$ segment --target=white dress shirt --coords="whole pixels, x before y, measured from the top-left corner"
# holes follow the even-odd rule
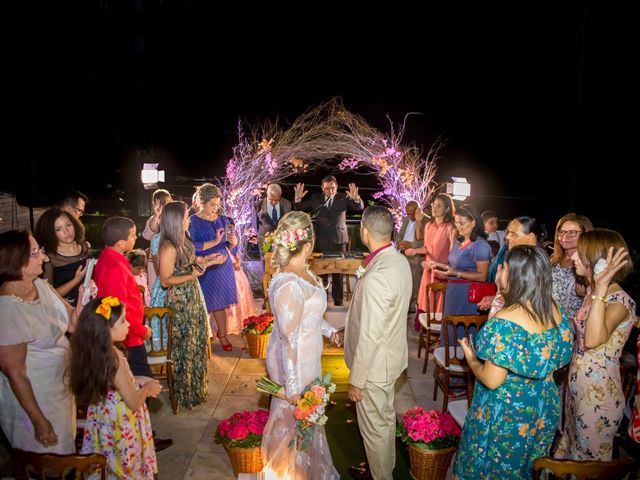
[[[415,236],[416,224],[415,220],[413,221],[409,220],[407,227],[405,231],[403,240],[412,242],[415,241]]]

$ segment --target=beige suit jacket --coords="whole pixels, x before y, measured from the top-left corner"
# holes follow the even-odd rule
[[[394,381],[408,366],[407,327],[407,317],[412,291],[412,278],[410,268],[406,258],[392,247],[388,247],[376,255],[366,269],[364,274],[357,283],[347,315],[345,330],[345,361],[350,370],[349,384],[362,389],[367,381],[385,383]]]

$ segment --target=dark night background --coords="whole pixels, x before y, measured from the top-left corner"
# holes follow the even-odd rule
[[[538,215],[551,227],[569,209],[589,216],[596,225],[619,229],[631,244],[639,223],[634,210],[636,182],[629,172],[638,157],[632,141],[637,131],[637,77],[630,75],[637,63],[637,35],[624,25],[633,18],[625,7],[593,2],[481,5],[456,2],[448,6],[405,6],[396,2],[372,11],[370,6],[340,5],[328,3],[286,6],[216,5],[211,2],[157,0],[89,1],[76,9],[55,5],[28,12],[30,21],[14,36],[19,68],[15,68],[17,113],[12,122],[20,145],[15,174],[2,176],[0,187],[17,193],[22,204],[47,205],[65,188],[77,188],[92,197],[88,210],[124,207],[135,211],[141,159],[135,151],[152,152],[168,175],[168,189],[190,193],[192,179],[221,175],[235,143],[237,121],[279,120],[285,125],[301,113],[337,95],[348,109],[366,118],[373,126],[388,132],[388,117],[400,123],[408,112],[421,112],[408,118],[405,140],[428,147],[439,134],[448,140],[438,165],[438,183],[453,175],[466,176],[472,185],[472,203],[498,211],[503,222],[518,214]],[[375,184],[371,178],[358,177],[360,185]]]

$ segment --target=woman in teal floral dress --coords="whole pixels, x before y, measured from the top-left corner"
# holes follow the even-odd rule
[[[477,353],[467,338],[460,341],[470,367],[477,379],[473,399],[466,418],[461,441],[454,467],[454,479],[531,479],[533,459],[547,455],[560,419],[560,396],[553,379],[553,372],[569,362],[573,337],[568,321],[561,310],[552,299],[552,285],[551,266],[547,255],[540,248],[531,246],[517,246],[509,251],[500,280],[500,287],[506,306],[486,323],[478,333],[475,344]]]
[[[208,316],[197,278],[203,273],[194,265],[196,260],[193,244],[187,234],[189,222],[187,204],[177,201],[166,204],[163,208],[160,227],[159,273],[161,286],[167,289],[166,305],[174,310],[174,319],[172,331],[172,358],[174,365],[174,393],[179,409],[189,409],[204,402],[208,394],[207,377],[207,366]],[[212,256],[205,261],[210,265],[226,260],[226,256]]]

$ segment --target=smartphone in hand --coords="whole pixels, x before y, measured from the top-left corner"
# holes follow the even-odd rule
[[[196,268],[196,270],[197,270],[202,273],[205,271],[205,267],[199,263],[195,262],[190,265]]]
[[[83,283],[84,291],[83,297],[81,301],[83,306],[89,302],[91,298],[91,281],[93,270],[98,260],[92,258],[87,261],[86,266],[86,270],[84,279]]]

